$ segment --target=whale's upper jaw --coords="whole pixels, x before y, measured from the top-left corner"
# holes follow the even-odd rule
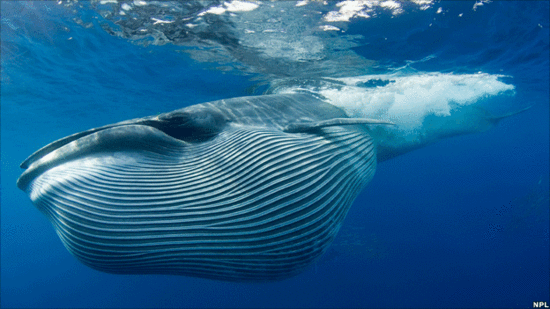
[[[227,124],[224,118],[215,112],[205,113],[193,113],[177,111],[153,117],[148,117],[126,121],[81,132],[56,141],[44,147],[33,154],[22,163],[21,167],[26,169],[17,182],[17,186],[25,191],[30,181],[39,174],[59,164],[91,154],[107,151],[130,150],[151,147],[152,144],[163,144],[178,145],[178,147],[184,147],[186,143],[194,143],[208,140],[223,130]]]
[[[86,131],[79,136],[74,136],[52,143],[54,147],[50,147],[46,151],[42,151],[39,155],[31,156],[32,160],[27,159],[24,163],[27,167],[17,181],[17,187],[26,192],[31,181],[41,174],[54,167],[64,163],[101,152],[134,151],[141,149],[155,149],[154,145],[170,145],[181,148],[185,147],[185,142],[174,138],[151,126],[139,124],[129,124],[112,126],[90,132]]]
[[[208,111],[204,110],[190,111],[183,109],[154,116],[146,117],[124,121],[117,123],[104,126],[77,133],[55,141],[45,146],[34,153],[19,165],[21,168],[26,169],[45,156],[75,141],[93,134],[99,134],[103,131],[115,128],[121,128],[136,125],[149,126],[177,139],[188,142],[198,142],[206,140],[221,132],[228,121],[218,112],[212,110]]]

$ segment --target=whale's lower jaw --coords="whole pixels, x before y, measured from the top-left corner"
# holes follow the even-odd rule
[[[46,214],[66,248],[83,263],[95,269],[111,273],[128,274],[165,274],[184,275],[234,281],[259,281],[283,279],[297,274],[323,254],[335,236],[353,200],[374,174],[376,163],[374,146],[369,135],[363,130],[346,130],[340,127],[325,128],[315,134],[288,134],[280,131],[234,126],[206,143],[179,146],[175,143],[152,142],[125,151],[122,146],[79,156],[48,169],[29,182],[26,190],[37,207]]]

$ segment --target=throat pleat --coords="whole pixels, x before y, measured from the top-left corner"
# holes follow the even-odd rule
[[[32,200],[48,216],[67,249],[84,263],[99,270],[115,273],[141,273],[178,274],[228,280],[242,280],[255,281],[280,279],[296,274],[322,254],[333,239],[353,200],[374,175],[376,160],[373,143],[369,135],[360,130],[348,130],[337,127],[324,128],[322,134],[289,134],[280,131],[244,128],[226,130],[213,139],[206,142],[177,149],[163,144],[151,144],[151,151],[144,149],[128,151],[102,152],[61,164],[43,173],[33,181],[29,188]]]

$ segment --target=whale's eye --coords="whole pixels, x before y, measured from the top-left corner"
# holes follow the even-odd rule
[[[147,124],[152,126],[177,139],[189,142],[202,142],[212,138],[222,131],[226,123],[223,115],[216,113],[201,111],[195,112],[174,112],[162,115],[158,117],[158,120]]]

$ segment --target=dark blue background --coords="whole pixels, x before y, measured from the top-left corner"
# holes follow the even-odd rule
[[[353,22],[348,29],[349,34],[361,34],[365,37],[354,49],[359,55],[384,63],[386,67],[401,67],[409,60],[417,60],[432,55],[437,57],[414,65],[417,70],[463,73],[482,72],[512,76],[505,81],[516,86],[516,96],[503,98],[495,111],[506,112],[533,105],[528,111],[501,122],[498,127],[488,132],[452,138],[380,164],[373,181],[354,203],[332,248],[314,265],[298,276],[279,282],[259,284],[229,283],[177,276],[126,276],[101,273],[82,265],[65,250],[48,221],[35,209],[26,195],[15,187],[15,182],[21,171],[18,166],[32,152],[54,140],[79,131],[114,122],[168,111],[188,105],[217,99],[248,95],[247,89],[255,84],[251,76],[235,75],[211,69],[216,65],[196,63],[174,46],[139,46],[106,33],[97,25],[87,30],[71,22],[72,13],[50,2],[46,9],[27,3],[7,3],[2,1],[1,210],[1,307],[461,307],[531,307],[536,300],[549,303],[549,117],[548,2],[494,2],[472,10],[473,2],[442,2],[448,18],[439,18],[434,10],[408,12],[398,18],[387,16]]]

